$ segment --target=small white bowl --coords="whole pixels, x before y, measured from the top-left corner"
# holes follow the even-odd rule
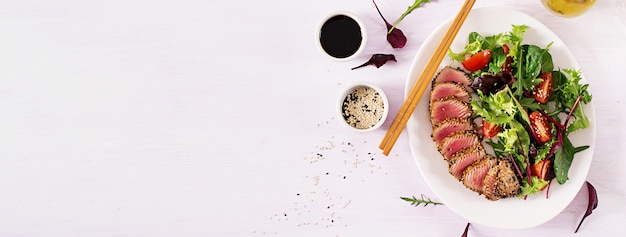
[[[346,11],[336,11],[323,18],[319,24],[317,28],[315,41],[318,46],[319,50],[325,55],[330,58],[336,61],[343,62],[351,61],[352,60],[361,54],[365,47],[367,42],[367,34],[365,26],[363,22],[354,14],[350,12]],[[321,34],[322,28],[327,21],[336,16],[342,16],[340,15],[346,16],[354,20],[358,25],[360,29],[361,37],[361,41],[360,45],[356,51],[352,55],[343,58],[335,57],[326,52],[323,47],[321,41]]]
[[[377,86],[367,82],[358,82],[350,86],[349,86],[342,91],[339,97],[337,105],[337,112],[342,124],[356,131],[363,132],[367,132],[375,130],[382,126],[386,119],[389,111],[389,103],[386,95],[381,88]],[[371,99],[370,96],[374,96],[377,92],[379,100],[382,100],[382,113],[380,119],[377,121],[367,121],[367,119],[360,125],[353,124],[349,123],[344,115],[344,102],[348,95],[359,88],[367,88],[371,89],[375,93],[369,94],[368,92],[367,96]],[[363,102],[369,106],[377,106],[370,101],[369,102]],[[367,125],[367,127],[358,128],[362,125]],[[368,115],[372,115],[373,114],[367,111]],[[364,116],[359,118],[367,118],[367,115]],[[376,123],[370,126],[368,125],[374,122]]]

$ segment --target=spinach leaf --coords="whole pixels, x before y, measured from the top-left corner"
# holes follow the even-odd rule
[[[478,33],[476,32],[471,32],[468,37],[468,41],[470,44],[476,42],[480,43],[482,49],[484,49],[488,47],[488,46],[484,37]]]
[[[515,76],[517,80],[512,86],[515,90],[515,96],[520,99],[523,95],[523,91],[530,91],[543,80],[537,77],[541,74],[544,67],[546,71],[551,71],[553,68],[552,58],[548,51],[550,45],[545,50],[535,45],[524,45],[520,46],[518,56],[519,58],[516,70]]]
[[[554,68],[552,57],[550,53],[549,52],[549,48],[551,47],[552,43],[550,43],[544,50],[542,60],[541,69],[541,73],[553,72]]]
[[[523,59],[525,63],[524,64],[524,69],[522,72],[522,79],[528,80],[532,80],[536,78],[540,75],[543,56],[544,50],[539,47],[535,45],[525,45],[521,48],[524,48],[525,54]],[[524,89],[529,89],[528,87]]]
[[[554,169],[558,183],[563,185],[568,179],[568,172],[574,158],[574,154],[580,152],[590,147],[588,146],[573,147],[571,142],[567,136],[562,136],[563,141],[560,147],[555,151]]]
[[[559,184],[564,184],[568,179],[568,172],[570,167],[573,160],[573,147],[571,143],[567,137],[563,137],[563,144],[557,149],[555,153],[554,168],[556,178]]]

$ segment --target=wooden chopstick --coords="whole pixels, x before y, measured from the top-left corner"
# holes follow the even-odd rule
[[[423,94],[428,84],[432,79],[452,42],[456,36],[459,30],[472,8],[476,0],[466,0],[440,43],[424,69],[417,82],[415,83],[403,105],[398,112],[386,134],[379,146],[379,148],[383,150],[383,155],[388,155],[401,133]]]

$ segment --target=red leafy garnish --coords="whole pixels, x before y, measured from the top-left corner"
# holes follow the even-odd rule
[[[391,45],[394,48],[402,48],[406,45],[407,39],[406,37],[401,30],[396,27],[393,27],[383,16],[379,9],[374,0],[372,0],[379,14],[385,23],[387,28],[389,32],[387,35],[387,40]]]
[[[526,163],[527,181],[528,185],[531,185],[531,181],[530,172],[531,174],[529,158],[527,157],[522,144],[520,141],[520,146],[522,154],[524,157],[525,163]],[[517,139],[519,140],[519,134],[516,132]]]
[[[471,223],[467,223],[467,224],[463,233],[461,236],[462,237],[467,237],[468,235],[468,231],[470,224]]]
[[[523,177],[523,174],[522,174],[520,169],[519,168],[512,155],[509,155],[510,162],[514,165],[515,169],[517,172],[517,174],[521,177]]]
[[[575,101],[575,102],[572,107],[572,108],[569,113],[564,123],[562,124],[565,126],[567,126],[567,124],[569,121],[569,120],[573,114],[573,113],[580,101],[582,97],[580,94]]]
[[[589,216],[596,207],[597,209],[598,204],[598,200],[597,193],[595,188],[592,184],[587,181],[586,180],[586,184],[588,189],[588,196],[589,200],[587,209],[585,214],[584,215],[575,231],[575,233],[577,233],[581,225],[587,216]]]
[[[370,65],[374,65],[378,68],[385,64],[388,61],[393,61],[397,62],[395,56],[392,54],[374,54],[367,62],[359,66],[352,68],[352,70],[356,69]]]

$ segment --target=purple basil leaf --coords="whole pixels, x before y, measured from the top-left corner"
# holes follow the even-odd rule
[[[374,0],[372,0],[376,8],[376,9],[383,20],[387,28],[387,31],[391,30],[391,31],[391,32],[387,34],[387,40],[391,45],[394,48],[402,48],[406,45],[407,39],[406,37],[401,30],[396,27],[394,27],[392,31],[391,28],[393,27],[383,16]]]
[[[352,68],[352,70],[356,69],[370,65],[373,65],[379,68],[383,65],[388,61],[393,61],[397,62],[395,56],[392,54],[374,54],[367,62],[363,64],[356,67]]]
[[[462,237],[467,237],[468,235],[468,231],[470,224],[471,223],[467,223],[467,224],[463,233],[461,236]]]
[[[598,200],[597,193],[595,188],[592,184],[587,181],[586,180],[586,184],[588,189],[588,196],[589,200],[587,209],[585,214],[584,215],[575,231],[575,233],[577,233],[581,225],[587,216],[591,215],[593,210],[597,208],[598,204]]]

